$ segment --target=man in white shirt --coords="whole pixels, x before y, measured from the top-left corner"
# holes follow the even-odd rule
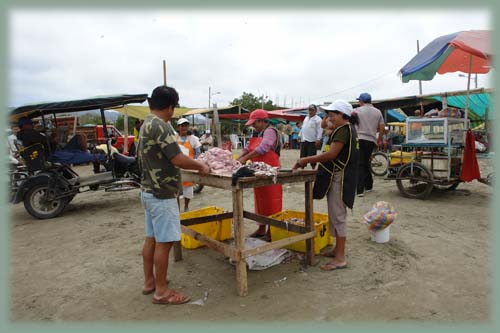
[[[17,160],[18,154],[18,148],[20,144],[19,142],[18,144],[17,136],[16,136],[20,129],[17,125],[13,124],[12,126],[11,124],[11,131],[12,133],[8,136],[8,140],[9,158],[10,162],[16,165],[20,163],[18,159]]]
[[[317,115],[317,108],[315,104],[311,104],[308,109],[309,114],[306,117],[303,122],[301,131],[300,131],[299,135],[301,142],[301,146],[300,157],[314,156],[317,152],[317,149],[321,148],[321,142],[323,130],[321,126],[322,119]],[[311,163],[311,167],[314,169],[317,163]]]
[[[204,134],[200,137],[200,142],[202,146],[202,152],[206,151],[211,147],[213,146],[213,137],[211,136],[211,132],[210,130],[206,130]]]
[[[383,116],[380,110],[376,108],[371,104],[372,98],[370,94],[366,93],[362,93],[357,99],[361,105],[353,111],[358,115],[359,122],[356,128],[358,137],[359,147],[358,181],[357,188],[357,195],[360,197],[364,196],[364,192],[370,192],[373,188],[373,179],[369,168],[371,155],[375,147],[381,145],[383,136],[385,129],[385,125]]]
[[[180,118],[177,122],[177,130],[178,134],[176,137],[177,142],[181,151],[192,159],[196,158],[200,155],[201,151],[201,144],[199,140],[196,136],[188,134],[190,124],[188,120],[184,118]],[[184,198],[184,210],[186,213],[189,209],[189,205],[190,201],[194,196],[194,188],[193,190],[194,183],[190,182],[182,182],[182,187],[183,191],[182,195]]]

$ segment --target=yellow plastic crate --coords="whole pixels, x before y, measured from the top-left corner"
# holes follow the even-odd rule
[[[390,162],[391,166],[402,164],[406,164],[412,162],[417,157],[417,153],[415,152],[403,152],[399,151],[395,151],[391,153],[390,154]]]
[[[222,241],[232,237],[232,219],[225,219],[221,222],[217,221],[204,223],[190,226],[188,228],[200,233],[213,239]],[[181,220],[224,213],[224,209],[219,207],[210,206],[204,208],[182,213],[180,215]],[[203,246],[204,245],[191,237],[182,233],[181,236],[181,245],[185,248],[191,249]]]
[[[314,247],[315,254],[319,254],[321,249],[329,245],[333,245],[334,241],[330,234],[328,219],[328,215],[324,214],[314,213],[313,218],[317,234],[315,238]],[[275,214],[269,217],[279,220],[284,221],[294,218],[305,219],[305,212],[286,210]],[[274,241],[289,237],[298,235],[298,233],[287,231],[287,230],[271,226],[271,239]],[[305,253],[306,249],[306,241],[304,240],[286,246],[284,247],[291,250]]]

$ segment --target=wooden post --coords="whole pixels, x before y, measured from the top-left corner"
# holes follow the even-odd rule
[[[77,124],[78,120],[78,112],[76,112],[74,117],[73,132],[73,136],[76,135]]]
[[[166,62],[167,61],[163,60],[163,81],[165,86],[167,85],[166,72]]]
[[[125,155],[128,155],[128,112],[126,108],[125,107],[124,120],[124,144],[123,151]]]
[[[313,184],[310,180],[305,183],[305,227],[310,231],[314,231],[313,210],[313,197],[312,199]],[[314,265],[314,238],[306,239],[306,251],[305,256],[306,254],[305,263],[307,265]]]
[[[232,192],[233,202],[233,225],[234,235],[236,250],[239,254],[245,250],[245,239],[243,221],[243,190],[238,188],[233,188]],[[239,259],[236,263],[236,277],[237,291],[239,296],[248,296],[247,272],[246,265],[246,260],[239,255]]]
[[[181,261],[182,259],[182,251],[181,242],[179,241],[175,241],[173,245],[174,251],[174,261]]]
[[[448,107],[447,99],[447,95],[446,94],[442,96],[442,106],[443,110]]]
[[[484,129],[487,135],[488,127],[488,119],[489,107],[486,107],[485,110],[485,124]]]
[[[238,135],[239,135],[243,134],[241,132],[241,125],[240,121],[238,121]],[[238,105],[238,115],[241,115],[241,105]],[[239,120],[241,119],[237,119]]]
[[[213,108],[213,112],[214,116],[213,115],[214,124],[214,128],[216,132],[217,146],[220,148],[222,148],[222,141],[221,130],[220,121],[219,119],[217,106],[214,102]]]

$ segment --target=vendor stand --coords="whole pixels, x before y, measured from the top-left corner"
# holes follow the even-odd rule
[[[182,170],[182,180],[232,191],[233,211],[226,213],[181,220],[181,228],[182,232],[202,243],[208,247],[217,251],[230,258],[236,265],[236,278],[238,295],[245,297],[248,293],[246,258],[261,253],[288,245],[299,241],[306,240],[306,246],[305,265],[312,265],[314,261],[314,238],[316,234],[313,221],[313,206],[312,189],[316,174],[316,170],[299,170],[292,172],[278,172],[277,178],[269,177],[245,177],[239,178],[233,187],[231,176],[216,175],[200,176],[197,172]],[[305,195],[305,226],[299,226],[265,216],[260,215],[244,210],[243,203],[243,190],[251,188],[276,184],[296,183],[297,182],[304,183]],[[298,233],[298,235],[274,241],[258,247],[245,249],[245,238],[243,224],[244,218]],[[215,240],[188,228],[187,226],[216,221],[220,221],[229,218],[233,218],[234,245],[228,244]],[[177,242],[174,247],[175,261],[182,260],[182,252],[181,245]]]

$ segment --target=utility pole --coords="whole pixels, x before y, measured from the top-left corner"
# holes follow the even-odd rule
[[[163,81],[165,86],[167,85],[166,72],[166,62],[167,61],[163,60]]]
[[[211,104],[211,88],[209,85],[208,92],[208,111],[210,110]],[[211,128],[211,122],[209,118],[210,112],[207,112],[207,129],[210,130]]]

